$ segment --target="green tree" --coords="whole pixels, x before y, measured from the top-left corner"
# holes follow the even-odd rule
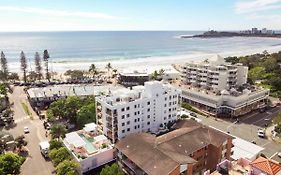
[[[44,50],[43,55],[43,59],[45,63],[46,78],[50,83],[50,79],[49,66],[49,60],[50,56],[49,55],[48,50]]]
[[[69,79],[76,80],[80,80],[84,78],[84,71],[80,70],[67,70],[64,75],[68,76],[71,78]]]
[[[110,166],[106,165],[105,168],[103,168],[100,174],[101,175],[125,175],[125,174],[122,170],[118,165],[118,164],[115,163]]]
[[[0,174],[7,175],[13,175],[20,174],[20,168],[23,163],[25,160],[25,158],[19,156],[11,152],[10,152],[0,155]]]
[[[67,131],[65,125],[61,124],[56,124],[52,126],[51,129],[50,133],[52,137],[52,138],[56,138],[61,139],[59,138],[64,138]]]
[[[89,68],[89,73],[91,73],[94,78],[97,73],[98,75],[98,71],[95,65],[96,64],[91,64],[91,66]]]
[[[265,68],[263,67],[254,67],[256,68],[252,68],[249,72],[248,75],[249,73],[249,79],[251,79],[254,83],[256,80],[260,80],[264,78],[263,77],[266,73]]]
[[[18,136],[15,140],[15,142],[18,149],[19,147],[19,150],[22,150],[22,147],[27,145],[27,141],[26,141],[24,136],[22,135],[20,136]]]
[[[156,70],[152,73],[152,77],[151,75],[152,80],[157,80],[159,76],[159,74]]]
[[[63,143],[61,141],[54,139],[53,139],[49,141],[50,146],[49,149],[50,150],[54,149],[58,149],[62,147],[63,147]]]
[[[41,60],[40,56],[38,52],[36,52],[35,55],[35,61],[34,59],[35,65],[35,70],[37,75],[37,79],[40,80],[41,80],[42,76],[42,71]]]
[[[56,167],[60,162],[63,162],[65,160],[71,160],[71,157],[66,147],[62,147],[58,149],[53,149],[49,151],[49,156]]]
[[[85,124],[93,122],[95,122],[95,105],[96,104],[92,103],[91,104],[83,106],[81,108],[77,114],[77,126],[80,128],[82,128]]]
[[[5,84],[0,84],[0,94],[7,96],[7,88]]]
[[[0,61],[1,65],[1,69],[3,74],[1,77],[2,80],[6,81],[8,78],[9,71],[8,70],[7,60],[4,53],[1,51],[1,57]]]
[[[61,118],[67,119],[67,117],[65,115],[65,99],[60,99],[52,103],[51,104],[48,110],[47,109],[47,114],[48,118],[52,118],[50,117],[56,118],[63,119]]]
[[[111,68],[112,70],[112,66],[110,62],[105,66],[107,67],[105,67],[108,71],[108,73]]]
[[[57,167],[56,168],[56,174],[59,175],[78,175],[78,173],[80,166],[78,163],[73,160],[64,160],[63,162],[59,163]]]
[[[11,73],[8,77],[9,80],[19,80],[19,75],[16,73]]]
[[[20,57],[21,69],[23,72],[23,80],[26,84],[27,80],[27,62],[26,57],[23,51],[21,51]]]
[[[75,121],[75,119],[77,115],[78,110],[80,109],[82,105],[81,102],[80,98],[76,96],[71,96],[66,99],[64,108],[65,110],[65,114],[67,117],[67,118]]]

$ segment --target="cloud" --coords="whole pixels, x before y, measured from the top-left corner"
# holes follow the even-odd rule
[[[24,7],[8,6],[0,6],[0,11],[7,11],[24,13],[28,13],[33,14],[50,16],[61,17],[73,17],[90,18],[109,19],[123,19],[120,17],[114,16],[107,14],[103,13],[91,12],[71,11],[57,10],[53,10],[41,8]]]
[[[268,10],[277,9],[281,8],[281,4],[278,2],[281,2],[281,0],[246,0],[242,1],[238,1],[235,5],[235,9],[234,9],[236,13],[240,14],[245,13],[250,13],[259,11],[263,11]]]

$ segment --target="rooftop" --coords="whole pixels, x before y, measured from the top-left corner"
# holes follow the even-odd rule
[[[67,148],[72,151],[77,159],[80,160],[88,157],[93,156],[98,153],[108,149],[112,149],[112,146],[109,140],[103,135],[99,135],[97,131],[96,130],[92,130],[92,128],[96,128],[94,123],[90,123],[81,130],[74,132],[68,133],[63,141]],[[91,128],[90,131],[87,129]]]
[[[149,175],[157,175],[161,174],[163,175],[168,174],[176,168],[182,164],[192,164],[197,162],[188,155],[211,144],[215,146],[219,146],[229,138],[233,138],[228,135],[203,125],[190,121],[180,121],[176,126],[176,128],[183,127],[158,137],[148,134],[144,133],[136,134],[132,134],[122,139],[116,144],[116,148],[124,154],[139,167]]]
[[[281,171],[281,166],[278,164],[270,160],[263,157],[260,157],[258,158],[251,163],[251,166],[256,168],[270,175],[275,175]]]
[[[111,90],[119,89],[122,87],[116,86],[102,86],[84,85],[57,85],[53,86],[43,87],[35,88],[31,88],[27,90],[27,94],[28,93],[30,98],[41,98],[57,96],[81,96],[98,95],[102,92],[107,93]]]

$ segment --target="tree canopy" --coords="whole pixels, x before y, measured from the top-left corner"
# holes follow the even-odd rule
[[[56,138],[61,139],[59,138],[64,138],[67,131],[66,128],[66,126],[62,124],[56,124],[51,127],[50,135],[51,133],[52,138]]]
[[[125,175],[125,174],[122,170],[118,165],[118,164],[115,163],[110,166],[106,165],[102,170],[100,174],[101,175]]]
[[[68,151],[66,147],[62,147],[58,149],[53,149],[49,151],[49,156],[52,160],[52,161],[56,167],[59,163],[60,163],[64,161],[65,160],[70,160],[72,159],[71,156]]]
[[[76,162],[73,160],[64,160],[64,161],[58,164],[56,168],[56,174],[59,175],[77,175],[78,173],[78,172],[80,165]]]
[[[6,175],[11,174],[15,175],[20,173],[20,168],[23,163],[25,160],[26,159],[11,152],[6,152],[8,153],[2,154],[0,156],[0,174],[4,174]]]

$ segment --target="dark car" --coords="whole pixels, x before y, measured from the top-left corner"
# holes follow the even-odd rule
[[[190,113],[191,116],[196,117],[198,116],[194,113]]]

